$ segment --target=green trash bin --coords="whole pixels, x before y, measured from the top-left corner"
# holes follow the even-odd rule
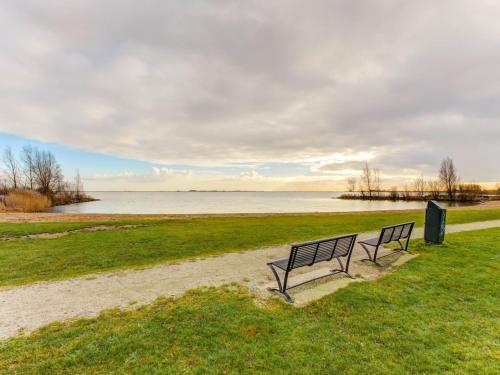
[[[440,244],[444,241],[446,220],[446,209],[439,204],[433,200],[429,200],[427,206],[425,218],[425,225],[424,238],[426,243],[433,244]]]

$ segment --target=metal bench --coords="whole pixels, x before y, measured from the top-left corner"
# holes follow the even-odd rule
[[[368,258],[362,259],[364,261],[370,261],[380,266],[382,265],[376,260],[395,253],[393,252],[377,258],[379,247],[390,242],[398,242],[401,247],[394,250],[398,252],[404,251],[408,252],[408,248],[412,232],[415,222],[408,222],[382,228],[379,237],[361,241],[359,243],[368,255]],[[373,249],[373,255],[370,254],[369,247]],[[405,241],[404,246],[401,241]]]
[[[287,292],[287,290],[296,287],[305,283],[305,282],[289,287],[287,285],[289,273],[295,269],[306,266],[311,266],[317,263],[322,262],[330,261],[334,259],[339,263],[340,269],[332,270],[330,274],[306,281],[309,282],[327,276],[339,273],[344,273],[350,277],[355,278],[348,273],[350,260],[357,234],[340,236],[297,244],[292,244],[289,258],[273,261],[266,264],[271,268],[279,287],[273,289],[283,294],[289,302],[295,301]],[[280,279],[277,269],[284,271],[283,283]],[[340,259],[342,257],[348,257],[344,265]]]

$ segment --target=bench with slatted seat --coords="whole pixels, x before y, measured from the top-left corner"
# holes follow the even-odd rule
[[[369,261],[381,266],[381,264],[376,260],[402,251],[410,252],[408,250],[410,239],[415,222],[410,222],[389,226],[382,228],[379,236],[378,237],[358,242],[368,255],[368,258],[362,259],[364,261]],[[394,251],[383,256],[378,257],[378,251],[380,247],[391,242],[399,242],[400,247],[394,250]],[[373,249],[371,255],[369,248]],[[402,241],[406,243],[403,245]]]
[[[340,269],[335,269],[326,275],[306,281],[309,282],[327,276],[339,273],[344,273],[351,278],[355,278],[349,274],[349,265],[352,252],[357,234],[353,234],[302,243],[292,245],[289,257],[284,259],[273,261],[266,264],[271,268],[279,287],[273,289],[284,295],[289,302],[295,301],[286,291],[295,287],[306,283],[304,282],[291,287],[287,286],[289,273],[295,269],[307,266],[311,266],[318,263],[336,260],[339,264]],[[278,269],[284,272],[283,281],[279,278]],[[346,258],[345,265],[339,258]]]

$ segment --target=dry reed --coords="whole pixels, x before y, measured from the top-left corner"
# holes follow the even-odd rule
[[[52,206],[51,201],[49,198],[37,192],[26,190],[12,190],[7,193],[4,199],[3,203],[3,207],[0,208],[9,211],[32,212],[41,212],[46,211]]]

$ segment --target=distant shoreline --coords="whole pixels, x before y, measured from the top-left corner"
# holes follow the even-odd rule
[[[426,197],[400,197],[394,198],[387,196],[341,196],[339,197],[335,197],[335,199],[350,200],[375,201],[412,202],[423,202],[433,200],[440,202],[453,203],[462,203],[479,204],[483,202],[490,201],[486,199],[451,199],[442,197],[438,198]]]
[[[306,190],[308,191],[286,190],[274,190],[270,191],[254,190],[92,190],[86,192],[91,193],[344,193],[344,191],[336,191],[332,190],[318,191]]]

